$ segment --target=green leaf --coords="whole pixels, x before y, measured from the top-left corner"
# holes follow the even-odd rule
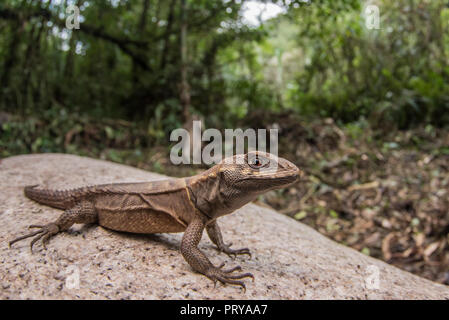
[[[334,218],[338,218],[338,213],[336,211],[331,209],[329,212],[330,216]]]
[[[305,211],[301,211],[299,212],[294,215],[294,219],[299,220],[301,220],[307,217],[307,212]]]
[[[362,253],[368,256],[370,256],[370,249],[366,247],[364,247],[361,251]]]
[[[107,126],[104,127],[106,128],[104,128],[108,139],[113,139],[114,137],[114,131],[111,127]]]

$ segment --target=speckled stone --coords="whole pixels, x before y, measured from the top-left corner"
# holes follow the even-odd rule
[[[217,285],[216,289],[209,279],[193,272],[178,251],[182,234],[136,235],[111,231],[101,227],[76,225],[67,233],[62,233],[51,239],[47,251],[37,244],[32,255],[28,246],[29,240],[18,242],[9,250],[7,242],[27,231],[27,226],[31,224],[42,224],[55,220],[62,211],[40,205],[24,197],[23,186],[37,184],[54,188],[71,188],[84,185],[119,182],[133,182],[159,179],[163,176],[122,165],[70,155],[56,154],[18,156],[0,160],[0,299],[258,299],[449,299],[449,288],[416,276],[329,240],[312,229],[272,210],[251,204],[247,205],[236,212],[219,220],[225,241],[234,243],[234,247],[250,247],[253,256],[250,260],[246,255],[233,260],[224,254],[219,254],[205,234],[199,246],[216,266],[226,260],[228,268],[240,264],[245,272],[252,272],[257,280],[246,280],[247,288],[246,294],[238,287]]]

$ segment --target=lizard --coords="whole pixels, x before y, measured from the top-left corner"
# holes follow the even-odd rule
[[[224,263],[217,267],[213,265],[203,252],[198,248],[204,229],[219,251],[233,257],[246,254],[252,257],[249,248],[231,249],[232,243],[225,244],[217,221],[219,217],[229,214],[246,204],[256,199],[258,195],[272,190],[286,187],[297,181],[303,172],[298,167],[286,159],[262,151],[252,151],[245,154],[239,154],[226,158],[206,171],[186,178],[171,178],[146,182],[105,184],[66,190],[39,189],[37,185],[24,187],[25,196],[39,203],[59,209],[65,210],[56,221],[43,225],[30,225],[29,228],[38,228],[36,231],[17,238],[9,242],[9,246],[23,239],[34,237],[30,243],[31,253],[35,243],[41,238],[44,250],[50,238],[59,233],[68,230],[74,223],[95,224],[117,231],[136,233],[172,233],[183,232],[180,248],[181,254],[194,271],[204,275],[216,283],[237,285],[247,290],[242,278],[255,278],[251,273],[233,273],[243,269],[239,266],[229,269],[223,269]]]

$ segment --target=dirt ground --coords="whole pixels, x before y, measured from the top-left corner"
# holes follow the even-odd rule
[[[306,179],[280,194],[269,194],[262,200],[279,211],[309,225],[328,237],[373,257],[381,259],[400,268],[440,283],[449,284],[449,131],[430,127],[401,132],[396,132],[376,137],[376,133],[366,128],[340,128],[331,119],[302,126],[296,122],[289,124],[287,119],[280,135],[284,144],[279,150],[290,150],[286,156],[307,172]],[[295,141],[296,145],[288,147],[288,141]]]

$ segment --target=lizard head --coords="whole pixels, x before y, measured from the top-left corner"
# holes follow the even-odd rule
[[[269,153],[258,151],[253,151],[246,154],[240,154],[224,159],[221,164],[220,171],[225,182],[234,189],[250,194],[255,195],[261,194],[267,191],[285,187],[295,182],[302,174],[298,167],[289,161]]]
[[[226,158],[218,164],[201,174],[187,179],[188,187],[195,206],[203,213],[211,218],[215,218],[230,213],[255,199],[259,195],[268,191],[285,187],[295,182],[303,173],[292,163],[287,160],[268,153],[257,151]]]

